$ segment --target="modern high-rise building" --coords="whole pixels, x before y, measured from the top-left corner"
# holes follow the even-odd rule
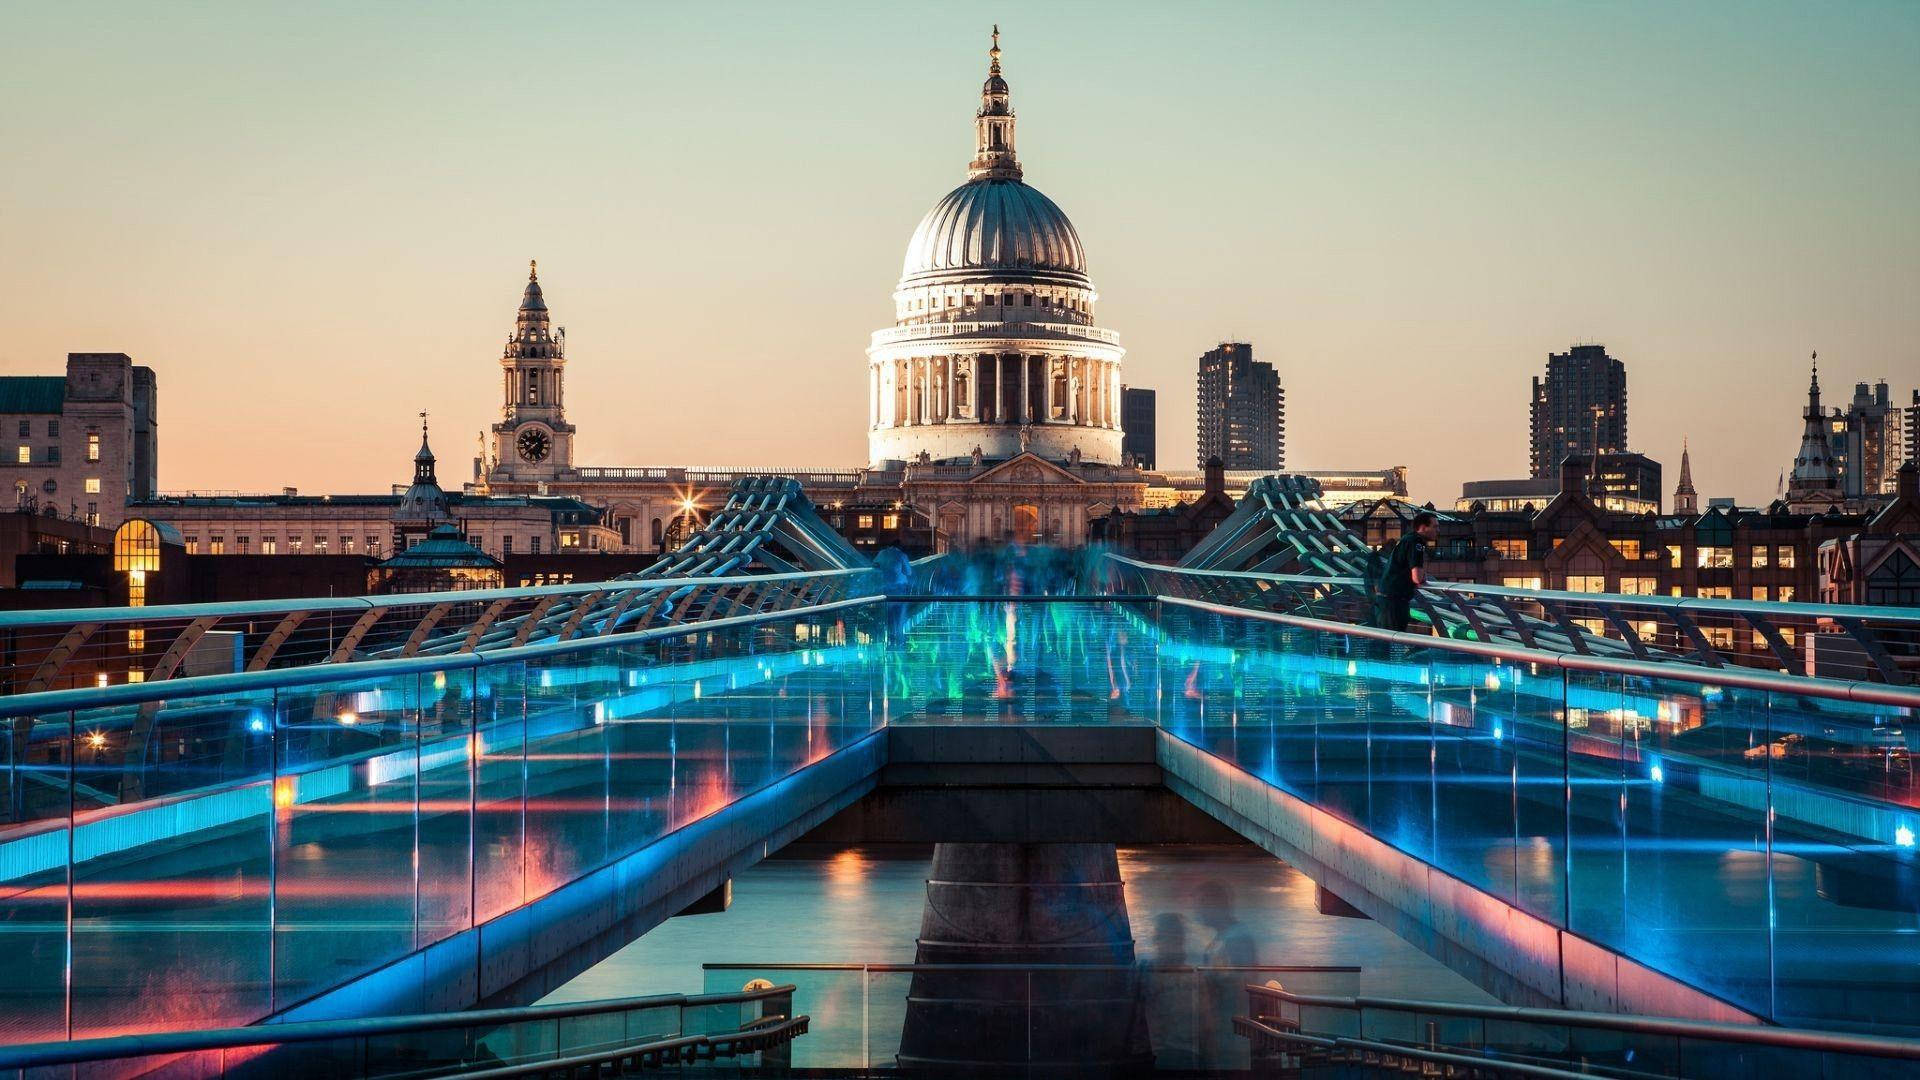
[[[1123,455],[1137,467],[1150,470],[1157,468],[1157,410],[1156,391],[1145,388],[1122,386],[1122,399]]]
[[[1912,391],[1912,402],[1905,410],[1905,434],[1906,448],[1905,453],[1907,461],[1920,462],[1920,388]]]
[[[1850,498],[1893,494],[1896,490],[1897,470],[1906,458],[1905,411],[1892,403],[1888,382],[1882,380],[1870,386],[1864,382],[1857,383],[1853,397],[1839,417],[1841,428],[1833,451],[1841,467],[1843,493]]]
[[[1224,342],[1199,357],[1197,387],[1198,416],[1197,463],[1203,469],[1210,458],[1219,457],[1227,470],[1281,470],[1285,464],[1285,397],[1276,369],[1270,364],[1254,360],[1250,343]]]
[[[1624,363],[1608,355],[1603,344],[1574,345],[1564,354],[1549,354],[1546,373],[1532,381],[1530,467],[1533,478],[1544,479],[1557,475],[1561,461],[1570,455],[1588,456],[1627,451],[1627,396]]]

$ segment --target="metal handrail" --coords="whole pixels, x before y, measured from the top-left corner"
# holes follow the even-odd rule
[[[684,1008],[758,1001],[795,993],[796,987],[792,984],[754,990],[698,995],[672,994],[550,1005],[355,1019],[273,1023],[197,1031],[167,1032],[0,1046],[0,1069],[20,1069],[154,1055],[167,1055],[246,1047],[382,1036],[454,1028],[501,1025],[672,1006]]]
[[[45,691],[0,697],[0,718],[186,698],[259,691],[294,685],[336,684],[419,672],[459,670],[706,633],[710,631],[779,621],[883,602],[885,596],[873,594],[799,607],[662,626],[567,641],[551,641],[443,655],[342,662],[228,674],[184,677],[171,680]]]
[[[671,578],[612,578],[601,581],[519,588],[378,595],[103,608],[77,608],[0,612],[0,630],[86,622],[108,624],[208,617],[278,614],[304,610],[315,612],[421,606],[443,603],[467,603],[571,596],[604,591],[611,585],[621,589],[666,590],[697,587],[779,583],[789,581],[843,577],[872,572],[859,568],[768,574]]]
[[[1556,652],[1525,647],[1401,632],[1321,619],[1162,595],[1159,602],[1229,617],[1253,619],[1317,631],[1404,645],[1409,647],[1444,650],[1511,662],[1547,665],[1567,670],[1613,673],[1720,687],[1733,687],[1805,696],[1920,709],[1920,689],[1863,681],[1790,675],[1757,669],[1730,667],[1713,668],[1583,654]]]
[[[1324,1037],[1278,1029],[1257,1018],[1235,1016],[1232,1021],[1235,1027],[1249,1034],[1256,1033],[1262,1037],[1307,1046],[1324,1051],[1336,1051],[1349,1048],[1379,1054],[1413,1058],[1436,1065],[1459,1066],[1479,1071],[1488,1071],[1541,1080],[1591,1080],[1595,1073],[1577,1072],[1541,1065],[1438,1050],[1423,1047],[1343,1036]]]
[[[1772,1047],[1920,1061],[1920,1040],[1751,1024],[1516,1006],[1490,1006],[1464,1003],[1355,996],[1347,997],[1297,993],[1276,987],[1248,984],[1245,988],[1250,995],[1270,998],[1298,1006],[1355,1010],[1378,1009],[1533,1024],[1569,1026],[1713,1041],[1742,1043]]]
[[[1920,631],[1920,609],[1874,605],[1848,605],[1793,602],[1763,602],[1650,594],[1591,593],[1560,590],[1531,590],[1512,587],[1441,581],[1420,586],[1422,591],[1534,601],[1547,600],[1591,605],[1609,603],[1621,606],[1730,614],[1769,614],[1814,619],[1837,620],[1847,618],[1907,623]],[[1357,577],[1267,573],[1190,568],[1146,562],[1110,552],[1108,559],[1148,572],[1234,580],[1256,580],[1309,587],[1335,585],[1365,589],[1366,581]]]
[[[776,1019],[774,1023],[751,1024],[732,1031],[659,1040],[549,1060],[536,1060],[478,1071],[455,1074],[462,1080],[513,1080],[520,1077],[554,1075],[571,1077],[579,1073],[598,1077],[602,1066],[613,1065],[618,1076],[621,1062],[632,1061],[640,1068],[656,1067],[664,1062],[678,1063],[760,1052],[764,1047],[789,1042],[808,1031],[811,1017],[804,1015]]]

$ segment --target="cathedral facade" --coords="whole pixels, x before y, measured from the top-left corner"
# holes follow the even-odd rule
[[[869,463],[862,469],[793,472],[821,508],[874,507],[892,510],[910,521],[902,530],[932,549],[1011,541],[1076,545],[1087,541],[1090,521],[1115,509],[1137,509],[1145,498],[1150,478],[1121,457],[1121,357],[1118,335],[1094,324],[1096,293],[1078,232],[1055,203],[1025,182],[1015,147],[1015,124],[996,31],[975,123],[975,154],[964,182],[937,202],[912,234],[894,295],[895,325],[874,333],[867,354]],[[733,477],[726,471],[660,467],[582,467],[573,462],[574,429],[565,417],[565,331],[554,328],[536,272],[530,274],[503,357],[503,408],[476,463],[475,485],[486,492],[567,495],[607,507],[609,524],[632,549],[664,547],[688,514],[721,498]]]
[[[963,182],[938,200],[911,235],[893,296],[895,324],[873,333],[866,354],[868,461],[863,468],[789,471],[831,522],[868,548],[887,542],[885,536],[859,535],[868,520],[884,522],[912,547],[933,550],[1011,542],[1075,546],[1089,542],[1093,521],[1106,515],[1200,496],[1203,475],[1145,472],[1122,455],[1122,359],[1118,334],[1095,323],[1096,292],[1080,235],[1060,207],[1024,180],[996,27],[975,121],[975,151]],[[537,274],[530,274],[503,356],[503,406],[475,462],[474,488],[480,493],[564,495],[606,508],[606,522],[628,550],[664,550],[701,510],[717,505],[741,470],[653,466],[581,466],[574,463],[574,429],[565,416],[566,331],[554,328]],[[1371,496],[1406,494],[1404,469],[1342,474],[1334,483]]]

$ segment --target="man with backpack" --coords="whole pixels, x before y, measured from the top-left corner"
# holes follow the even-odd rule
[[[1437,534],[1437,516],[1429,510],[1416,514],[1408,529],[1379,562],[1383,563],[1377,585],[1376,626],[1398,632],[1406,631],[1411,620],[1411,601],[1417,589],[1427,583],[1424,567],[1429,546]]]

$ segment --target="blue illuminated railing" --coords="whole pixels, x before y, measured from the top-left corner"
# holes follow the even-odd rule
[[[1551,925],[1570,931],[1750,1012],[1783,1023],[1913,1032],[1920,995],[1920,852],[1920,782],[1913,769],[1920,690],[1877,683],[1564,652],[1384,631],[1322,618],[1163,595],[1156,623],[1139,627],[1158,636],[1158,722],[1172,734]]]
[[[1828,678],[1905,685],[1920,683],[1920,609],[1529,589],[1437,581],[1418,589],[1412,601],[1415,619],[1447,637],[1587,656],[1792,672]],[[1356,625],[1373,622],[1372,601],[1361,577],[1255,573],[1164,566],[1110,555],[1116,576],[1130,587],[1165,595]]]
[[[793,774],[869,733],[878,722],[863,668],[875,642],[877,596],[846,595],[852,575],[791,575],[794,586],[737,580],[680,594],[708,598],[698,621],[430,656],[408,655],[0,697],[6,756],[0,766],[0,937],[8,949],[7,979],[0,980],[0,1043],[251,1023],[501,915]],[[774,610],[733,613],[732,597],[773,598],[788,588],[794,600]],[[577,587],[545,593],[569,598],[594,593]],[[102,625],[134,615],[95,612]],[[664,582],[669,597],[689,583]]]

